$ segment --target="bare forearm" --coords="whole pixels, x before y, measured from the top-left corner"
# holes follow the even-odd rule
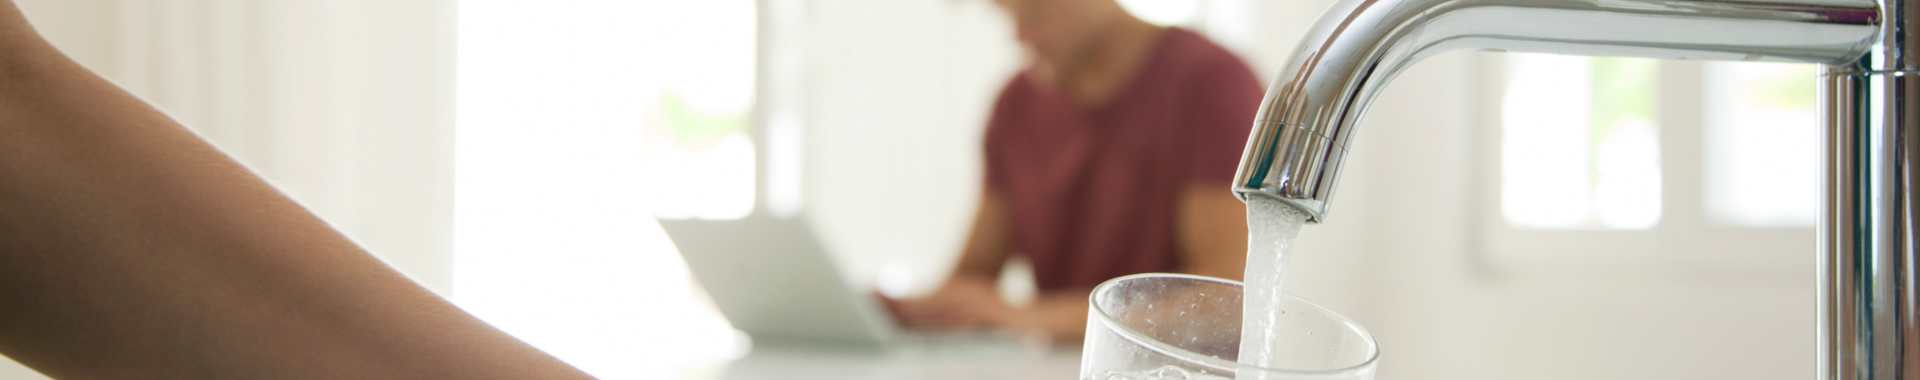
[[[547,378],[585,375],[478,321],[391,270],[296,204],[156,110],[66,59],[31,33],[10,3],[0,0],[0,352],[54,377],[225,378]]]
[[[1069,344],[1080,341],[1084,336],[1091,289],[1071,289],[1053,291],[1041,294],[1032,304],[1017,312],[1016,316],[1010,324],[1016,329],[1041,332],[1046,334],[1056,342]]]
[[[1179,199],[1176,226],[1183,263],[1178,272],[1238,280],[1244,276],[1248,234],[1244,204],[1227,191],[1225,184],[1205,183],[1195,183],[1186,185]]]
[[[964,278],[991,281],[998,279],[1002,268],[1011,254],[1011,227],[1007,208],[1003,196],[994,188],[987,188],[982,191],[980,203],[959,260],[951,274],[952,278]]]

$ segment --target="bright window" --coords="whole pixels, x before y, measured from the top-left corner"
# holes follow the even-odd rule
[[[1818,211],[1819,140],[1816,98],[1815,64],[1729,63],[1709,64],[1707,73],[1706,204],[1708,217],[1716,224],[1746,227],[1813,227]]]
[[[458,4],[455,175],[454,300],[458,305],[493,325],[600,378],[680,378],[712,369],[745,349],[744,339],[696,291],[685,265],[650,215],[717,218],[740,217],[753,207],[754,145],[747,133],[754,96],[756,11],[753,0],[587,0],[559,2],[462,1]]]
[[[1649,59],[1603,58],[1512,53],[1508,58],[1508,80],[1502,107],[1501,206],[1506,222],[1519,229],[1647,229],[1659,223],[1662,213],[1662,180],[1658,118],[1658,61]],[[1818,208],[1819,143],[1814,65],[1740,62],[1715,62],[1704,66],[1702,181],[1704,211],[1711,224],[1734,227],[1812,227]]]
[[[653,38],[644,64],[630,69],[659,76],[659,87],[636,89],[655,92],[645,113],[645,181],[651,210],[656,217],[667,218],[738,219],[750,213],[754,206],[755,172],[755,148],[749,132],[755,97],[756,18],[753,0],[731,0],[723,1],[662,1],[642,2],[655,11],[674,16],[656,19],[655,29],[679,38]]]
[[[1499,97],[1482,111],[1493,121],[1484,132],[1499,148],[1481,155],[1486,187],[1499,190],[1482,195],[1487,206],[1480,240],[1492,263],[1548,273],[1617,278],[1656,278],[1672,272],[1672,266],[1737,266],[1783,274],[1803,270],[1805,249],[1813,244],[1818,206],[1819,140],[1813,65],[1743,62],[1709,62],[1531,54],[1487,54],[1498,63]]]
[[[1501,206],[1506,221],[1515,227],[1541,229],[1646,229],[1657,225],[1662,216],[1661,177],[1657,98],[1658,61],[1646,59],[1602,58],[1514,53],[1509,59],[1509,78],[1502,109]]]

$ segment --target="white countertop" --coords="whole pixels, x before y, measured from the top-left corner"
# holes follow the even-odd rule
[[[985,352],[964,350],[877,352],[843,351],[798,347],[756,347],[747,356],[728,363],[718,378],[726,380],[754,380],[767,379],[796,380],[819,379],[849,380],[870,379],[945,379],[1070,380],[1078,377],[1079,355],[1077,348],[1018,352],[1008,351]]]

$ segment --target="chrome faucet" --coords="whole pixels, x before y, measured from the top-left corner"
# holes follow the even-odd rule
[[[1658,0],[1339,0],[1314,23],[1268,91],[1257,116],[1233,186],[1237,197],[1272,196],[1302,209],[1315,224],[1323,220],[1353,133],[1371,102],[1399,72],[1423,58],[1450,51],[1479,50],[1679,59],[1801,62],[1822,64],[1820,84],[1823,135],[1822,210],[1819,226],[1819,372],[1822,379],[1920,379],[1920,257],[1916,255],[1920,170],[1920,25],[1914,17],[1920,10],[1899,0],[1664,1]]]

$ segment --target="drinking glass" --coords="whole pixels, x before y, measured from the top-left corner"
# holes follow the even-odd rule
[[[1272,344],[1279,359],[1272,368],[1237,363],[1242,319],[1242,283],[1225,279],[1179,274],[1144,274],[1121,277],[1106,282],[1093,289],[1080,375],[1083,380],[1256,379],[1371,380],[1374,374],[1378,353],[1376,342],[1360,325],[1320,306],[1288,294],[1283,298]]]

